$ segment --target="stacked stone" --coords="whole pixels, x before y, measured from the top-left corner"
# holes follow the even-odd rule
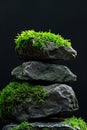
[[[21,55],[19,51],[20,50],[16,50],[18,55],[22,60],[27,60],[23,64],[13,69],[13,71],[11,73],[12,77],[17,81],[20,82],[25,81],[32,84],[37,85],[37,84],[43,86],[43,89],[46,90],[47,95],[48,95],[44,102],[42,103],[37,103],[37,105],[33,99],[30,100],[30,98],[26,104],[25,102],[20,105],[20,104],[16,107],[12,113],[13,118],[18,122],[28,121],[32,120],[33,122],[34,123],[30,123],[38,130],[41,129],[43,130],[47,128],[49,130],[75,130],[71,127],[72,126],[60,124],[59,122],[53,122],[55,121],[49,122],[49,120],[53,118],[57,118],[59,120],[62,118],[71,117],[78,109],[78,102],[76,98],[75,94],[72,88],[66,84],[76,81],[76,77],[77,78],[75,74],[73,74],[69,68],[63,65],[60,65],[58,64],[59,60],[68,60],[75,59],[77,52],[71,47],[62,46],[58,47],[55,46],[55,43],[50,43],[46,44],[46,47],[41,50],[39,50],[35,49],[32,45],[33,44],[33,40],[31,40],[24,50],[24,53]],[[11,124],[4,127],[3,130],[9,130],[14,127],[15,129],[17,126],[17,124]],[[40,122],[44,120],[46,122]],[[57,63],[53,61],[55,61],[56,59]],[[50,123],[48,125],[47,121],[48,122]],[[37,106],[39,107],[34,107]]]

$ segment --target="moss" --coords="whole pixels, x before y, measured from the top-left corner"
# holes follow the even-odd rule
[[[28,98],[32,97],[35,101],[43,103],[45,100],[45,99],[47,96],[46,92],[43,88],[43,87],[38,85],[37,87],[37,85],[33,86],[30,84],[25,82],[21,83],[17,82],[12,82],[10,83],[1,91],[0,96],[0,118],[3,119],[10,114],[15,107],[20,104],[27,101]]]
[[[80,130],[87,130],[87,124],[83,119],[79,118],[77,118],[73,116],[72,118],[66,119],[64,119],[66,120],[60,123],[64,124],[68,124],[72,126],[74,128],[80,128]]]
[[[36,128],[29,123],[30,122],[25,121],[21,123],[21,124],[14,128],[11,128],[11,130],[37,130],[39,128]],[[42,130],[48,130],[50,128],[42,128]]]
[[[24,49],[27,44],[32,39],[34,39],[35,43],[34,41],[33,46],[38,48],[41,49],[45,47],[45,44],[43,43],[47,42],[50,43],[48,42],[53,42],[57,45],[55,46],[65,46],[70,47],[71,46],[71,42],[69,40],[65,39],[61,36],[58,34],[57,35],[53,33],[49,32],[42,32],[38,31],[40,32],[36,32],[33,30],[25,30],[27,31],[22,31],[21,34],[19,34],[17,35],[15,41],[16,45],[16,49],[17,48],[21,51],[22,51],[23,47]]]
[[[15,128],[11,128],[11,130],[23,130],[27,129],[28,130],[32,130],[33,126],[29,123],[25,121],[23,122]]]

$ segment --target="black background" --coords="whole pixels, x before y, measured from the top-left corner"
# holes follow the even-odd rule
[[[23,30],[34,29],[37,31],[49,31],[50,28],[52,32],[53,32],[57,34],[58,33],[64,37],[64,38],[71,39],[72,45],[73,48],[77,50],[78,54],[78,55],[75,61],[70,61],[66,63],[67,65],[72,71],[74,73],[78,76],[78,81],[72,85],[78,99],[80,109],[78,110],[79,115],[87,121],[87,104],[86,106],[87,100],[87,62],[86,64],[87,54],[87,0],[36,0],[0,0],[0,90],[4,87],[9,83],[11,78],[10,74],[12,69],[18,65],[22,64],[21,63],[18,59],[16,55],[14,47],[15,47],[14,42],[14,40],[15,36]]]

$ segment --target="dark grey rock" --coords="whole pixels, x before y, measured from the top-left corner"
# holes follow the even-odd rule
[[[52,84],[54,85],[44,86],[43,85],[43,89],[45,89],[48,96],[43,103],[38,102],[35,100],[31,98],[29,98],[25,103],[21,103],[23,104],[17,106],[13,111],[11,115],[13,116],[13,118],[20,122],[23,121],[25,121],[31,119],[43,118],[54,115],[60,114],[62,118],[63,114],[64,114],[69,116],[73,114],[77,109],[78,111],[78,103],[74,92],[71,87],[68,86],[64,84]]]
[[[22,50],[24,52],[20,53],[20,50],[16,49],[16,51],[20,59],[28,61],[31,60],[50,60],[48,59],[52,60],[56,60],[60,59],[67,60],[75,59],[77,55],[77,52],[71,47],[61,46],[57,47],[55,43],[51,42],[50,43],[46,42],[44,44],[45,47],[43,49],[39,49],[36,47],[32,46],[32,45],[34,41],[34,39],[31,39],[28,45]]]
[[[19,125],[15,124],[12,123],[12,124],[7,125],[2,128],[2,130],[12,130],[10,129],[15,128]]]
[[[29,61],[31,62],[26,62],[22,64],[23,65],[17,67],[14,69],[13,70],[11,73],[11,75],[17,79],[21,80],[30,81],[34,80],[37,81],[47,81],[55,83],[59,83],[60,81],[60,83],[76,81],[76,75],[75,75],[70,71],[68,67],[62,65],[50,64],[41,62],[33,61]]]
[[[65,124],[60,124],[56,122],[57,123],[51,123],[53,122],[49,123],[36,122],[34,123],[29,123],[33,126],[31,130],[79,130],[81,129],[76,129],[72,127],[68,124],[64,125]],[[11,128],[18,128],[19,125],[15,124],[9,124],[11,125],[6,125],[5,128],[4,126],[2,130],[11,130]],[[29,130],[27,128],[24,130]]]

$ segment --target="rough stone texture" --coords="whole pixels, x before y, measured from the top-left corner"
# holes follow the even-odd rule
[[[31,129],[34,130],[81,130],[79,129],[72,128],[70,125],[66,124],[68,125],[65,125],[57,123],[54,123],[50,122],[52,123],[48,123],[34,122],[36,123],[31,123],[32,127],[33,126],[35,127]],[[11,128],[16,128],[19,126],[16,124],[9,124],[11,125],[6,125],[5,128],[4,126],[2,130],[11,130]],[[28,130],[27,128],[26,130]]]
[[[39,81],[47,81],[55,83],[59,83],[60,81],[60,83],[69,82],[76,81],[76,75],[75,75],[70,71],[68,67],[62,65],[50,64],[41,62],[33,61],[29,61],[31,62],[26,62],[22,64],[23,65],[17,67],[14,69],[13,70],[11,74],[11,75],[17,79],[21,80],[32,81],[32,80]]]
[[[10,129],[15,128],[19,125],[15,124],[12,123],[12,124],[7,125],[2,128],[2,130],[12,130]]]
[[[44,118],[50,116],[56,115],[57,117],[57,113],[58,114],[62,115],[62,116],[59,117],[62,117],[63,115],[64,114],[65,114],[69,116],[73,114],[77,109],[78,111],[78,104],[77,100],[75,96],[75,94],[71,87],[68,86],[64,84],[52,84],[54,85],[44,86],[43,87],[46,91],[48,95],[48,96],[43,103],[38,102],[35,100],[31,98],[28,99],[27,102],[17,106],[13,111],[11,115],[12,115],[13,118],[20,122],[23,121],[25,121],[31,119]]]
[[[17,48],[16,51],[20,59],[29,61],[30,60],[44,60],[49,59],[53,60],[54,59],[58,59],[56,60],[61,59],[66,60],[75,59],[77,55],[77,52],[71,47],[61,46],[57,47],[55,43],[51,42],[50,43],[46,42],[43,44],[45,44],[45,48],[41,49],[39,49],[36,47],[32,46],[32,45],[34,41],[34,39],[31,39],[28,45],[23,49],[23,53],[21,55],[20,52]]]

